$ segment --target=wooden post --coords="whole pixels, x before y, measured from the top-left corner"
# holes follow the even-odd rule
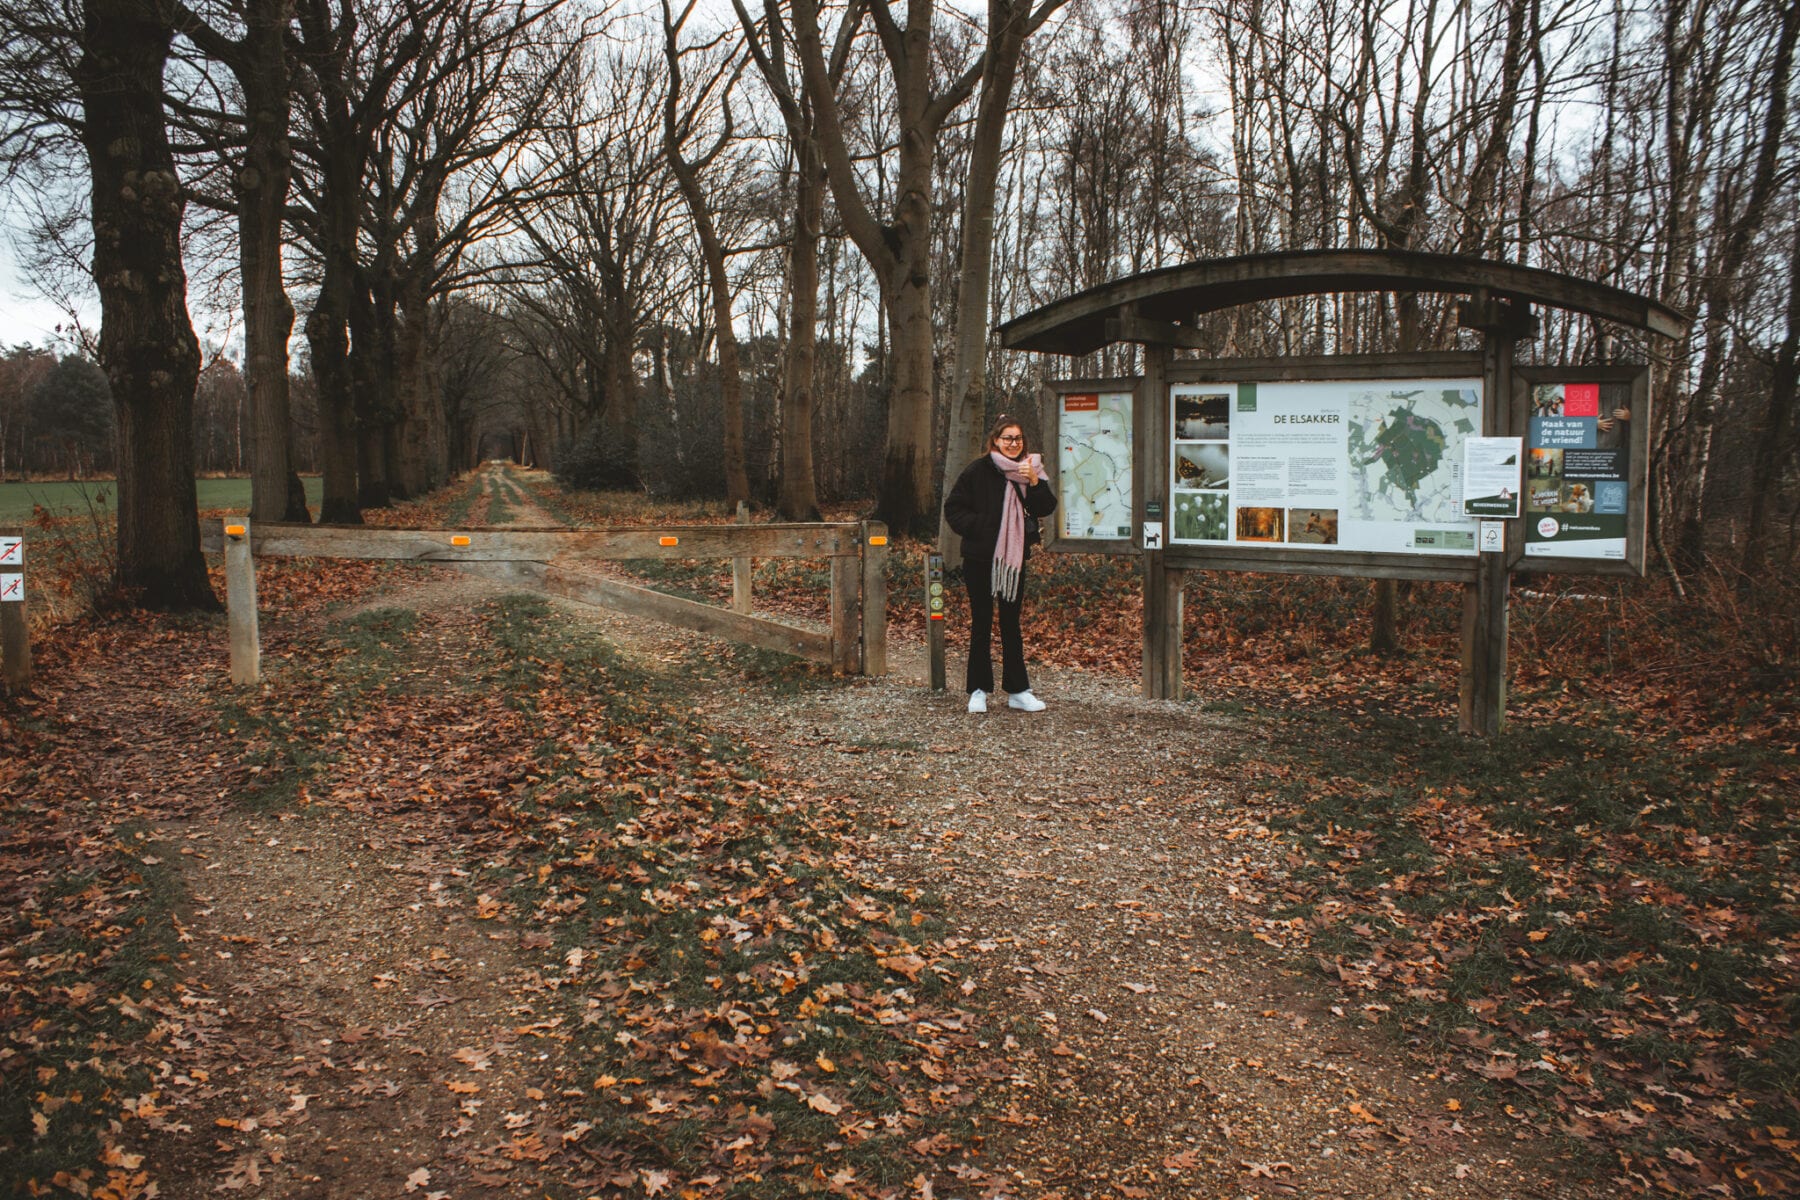
[[[929,551],[924,554],[924,569],[928,651],[929,685],[933,691],[945,691],[947,683],[945,652],[945,609],[947,598],[944,580],[943,556]]]
[[[0,536],[0,576],[5,580],[0,585],[0,641],[0,678],[10,696],[29,691],[32,677],[32,664],[25,593],[24,562],[24,539],[22,533],[9,532]]]
[[[733,582],[733,611],[745,615],[752,613],[752,558],[748,555],[735,555],[732,560]],[[737,524],[748,525],[750,518],[747,502],[739,501],[737,507]]]
[[[1179,700],[1183,698],[1183,590],[1188,572],[1165,567],[1162,572],[1164,595],[1160,616],[1165,625],[1159,635],[1165,648],[1161,677],[1161,698]]]
[[[1174,572],[1172,586],[1161,549],[1142,553],[1142,589],[1143,603],[1141,692],[1149,699],[1178,698],[1180,689],[1181,623],[1180,587],[1182,572]],[[1146,467],[1133,490],[1138,494],[1137,521],[1145,520],[1150,504],[1155,506],[1166,526],[1171,516],[1169,489],[1170,426],[1167,373],[1172,351],[1167,345],[1144,346],[1144,371],[1134,413],[1135,436],[1142,449],[1140,460]]]
[[[870,676],[880,676],[888,673],[886,646],[886,619],[887,597],[885,573],[888,559],[888,542],[886,525],[880,522],[864,522],[861,527],[861,598],[862,674]]]
[[[235,685],[254,685],[260,683],[260,652],[253,552],[247,522],[228,521],[225,526],[224,552],[230,649],[230,678]]]
[[[853,553],[833,555],[830,560],[830,575],[829,622],[832,647],[833,669],[839,674],[855,674],[861,669],[859,600],[861,588],[861,555]]]
[[[1467,735],[1493,739],[1501,734],[1505,720],[1509,587],[1509,550],[1479,554],[1475,581],[1465,586],[1463,622],[1462,667],[1459,690],[1459,730]],[[1511,436],[1513,355],[1516,341],[1535,332],[1535,319],[1528,308],[1478,294],[1463,307],[1462,324],[1483,331],[1484,436]],[[1519,522],[1511,522],[1508,531],[1515,537]]]

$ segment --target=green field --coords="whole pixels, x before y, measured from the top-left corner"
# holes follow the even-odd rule
[[[56,515],[80,515],[90,511],[90,506],[111,511],[116,499],[115,481],[104,479],[89,481],[12,482],[0,484],[0,527],[17,526],[29,522],[36,507],[41,506]],[[197,478],[198,507],[201,511],[220,510],[247,511],[250,501],[250,481],[246,478]],[[318,476],[303,477],[308,505],[316,510],[320,502],[322,482]]]

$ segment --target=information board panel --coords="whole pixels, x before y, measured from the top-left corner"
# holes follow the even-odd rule
[[[1616,400],[1612,408],[1602,408],[1600,383],[1536,383],[1532,388],[1527,440],[1528,452],[1525,555],[1624,561],[1626,557],[1630,453],[1628,434],[1632,417],[1628,403]]]
[[[1061,391],[1054,396],[1057,449],[1054,482],[1058,491],[1057,532],[1058,538],[1091,541],[1128,539],[1132,536],[1133,510],[1134,396],[1129,387],[1097,387],[1092,390]]]
[[[1477,521],[1463,512],[1465,440],[1482,433],[1483,383],[1477,376],[1395,379],[1181,382],[1169,388],[1171,545],[1259,547],[1448,556],[1475,556]]]

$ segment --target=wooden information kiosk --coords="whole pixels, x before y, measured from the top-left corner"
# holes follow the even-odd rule
[[[1144,345],[1141,377],[1056,381],[1043,388],[1041,429],[1058,454],[1063,505],[1044,549],[1141,555],[1144,600],[1142,692],[1149,698],[1177,698],[1182,691],[1182,585],[1189,570],[1240,570],[1462,582],[1465,588],[1459,724],[1465,733],[1494,738],[1504,721],[1509,578],[1514,570],[1643,575],[1646,538],[1649,399],[1646,367],[1514,365],[1514,346],[1537,332],[1533,304],[1563,308],[1665,337],[1680,337],[1688,318],[1652,300],[1608,286],[1509,264],[1409,251],[1298,251],[1202,261],[1114,281],[1015,318],[998,329],[1007,348],[1079,357],[1119,341]],[[1460,324],[1482,334],[1479,352],[1236,359],[1174,358],[1175,349],[1211,349],[1193,322],[1202,314],[1265,300],[1354,291],[1428,291],[1463,295]]]

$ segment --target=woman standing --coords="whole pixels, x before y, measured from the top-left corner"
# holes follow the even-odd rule
[[[1038,454],[1028,452],[1021,425],[1003,414],[988,434],[987,452],[963,470],[945,500],[944,511],[947,524],[962,537],[964,581],[969,593],[971,626],[966,675],[970,712],[984,712],[995,685],[990,646],[992,621],[997,605],[1000,619],[1003,666],[1001,685],[1008,694],[1008,707],[1030,712],[1042,711],[1046,705],[1032,694],[1026,672],[1020,623],[1025,569],[1031,546],[1037,542],[1036,522],[1054,513],[1057,503]]]

